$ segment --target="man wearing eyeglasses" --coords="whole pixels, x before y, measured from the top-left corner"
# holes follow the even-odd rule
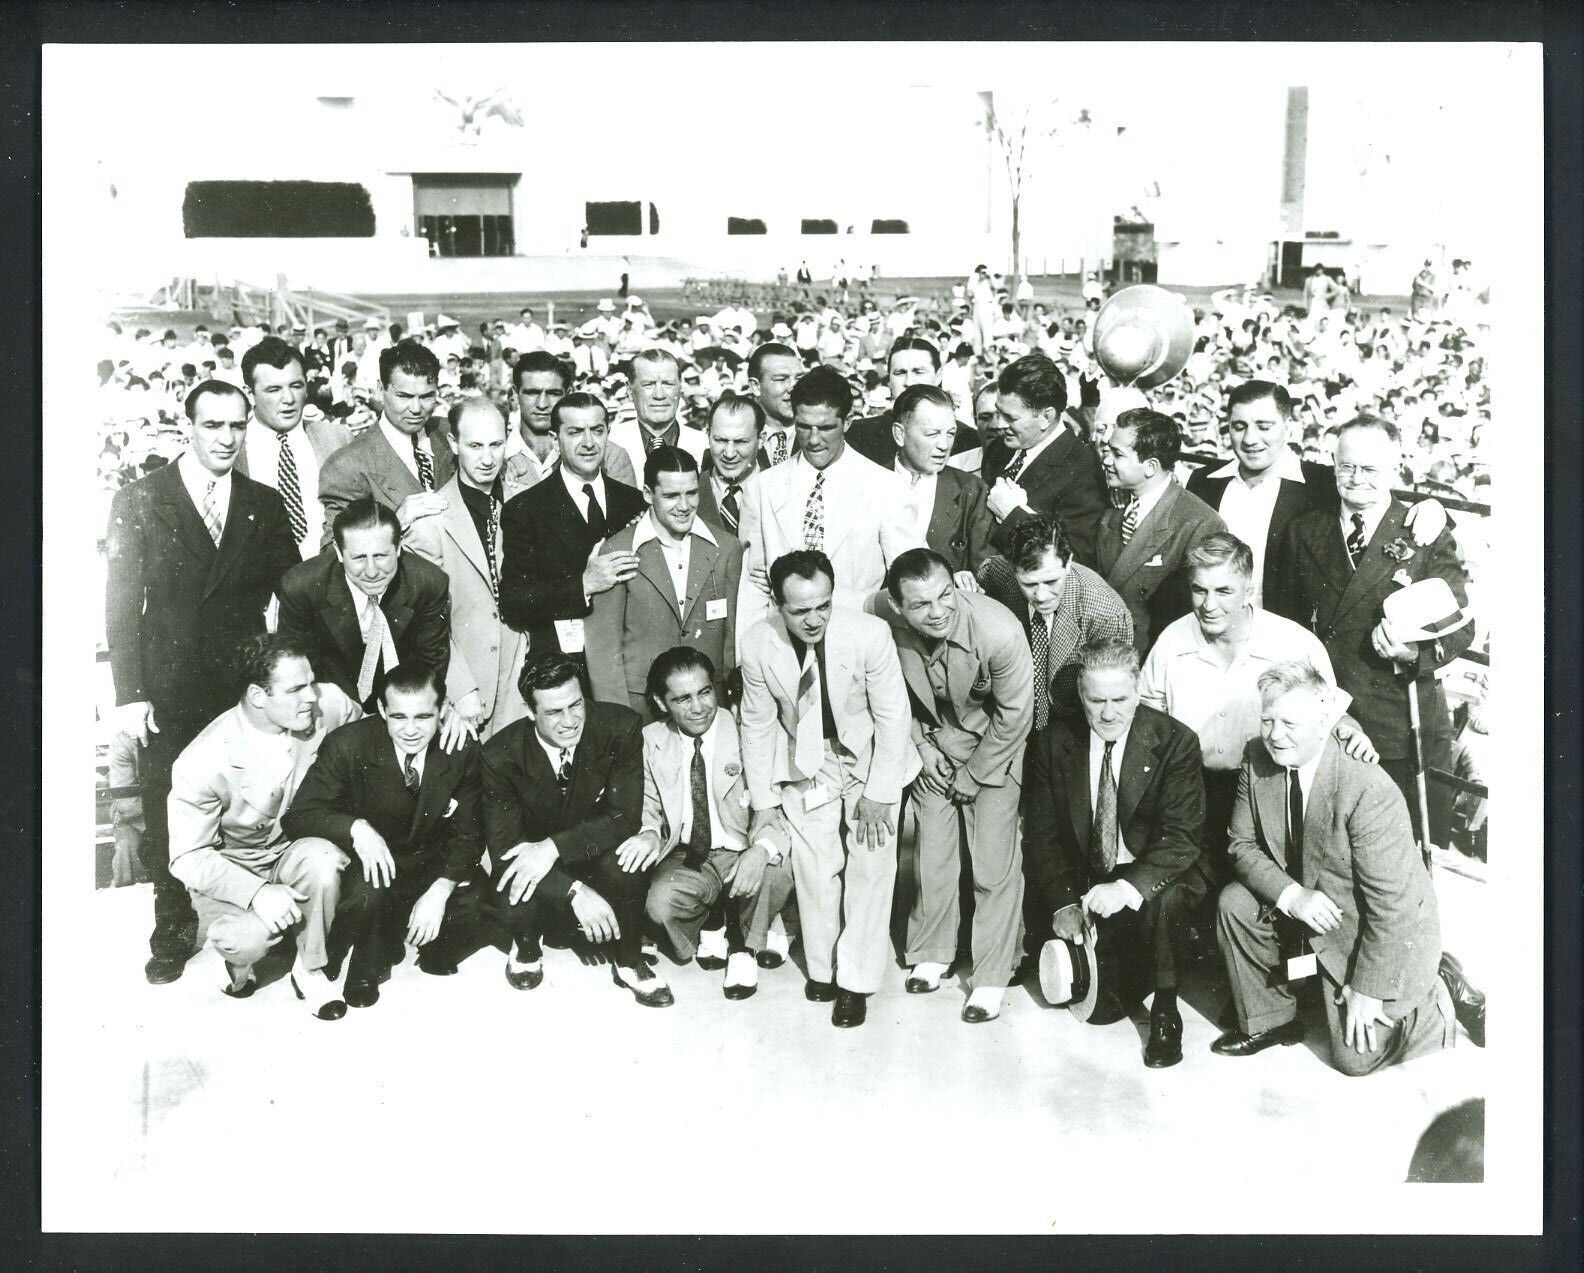
[[[1340,509],[1310,511],[1296,518],[1284,533],[1279,552],[1280,568],[1267,583],[1266,607],[1312,629],[1322,641],[1335,670],[1337,685],[1353,696],[1352,715],[1380,752],[1380,764],[1404,794],[1421,841],[1425,838],[1417,803],[1413,746],[1409,730],[1409,677],[1417,681],[1424,763],[1429,767],[1450,769],[1450,714],[1436,671],[1464,654],[1475,632],[1470,623],[1436,641],[1415,641],[1394,630],[1384,616],[1383,601],[1400,587],[1436,576],[1447,582],[1460,607],[1467,608],[1466,578],[1448,528],[1423,548],[1414,543],[1407,524],[1408,506],[1392,498],[1401,463],[1401,439],[1395,424],[1363,414],[1340,426],[1335,461]],[[1441,784],[1428,784],[1429,840],[1445,846],[1450,822],[1450,791]]]

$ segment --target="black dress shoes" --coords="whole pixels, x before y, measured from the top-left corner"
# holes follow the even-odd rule
[[[837,988],[831,1023],[838,1028],[850,1028],[863,1024],[866,1018],[866,995]]]
[[[160,985],[173,983],[181,977],[187,960],[180,958],[174,958],[155,955],[150,957],[145,965],[145,976],[149,984]]]
[[[823,982],[810,979],[805,984],[805,998],[811,1002],[829,1002],[836,999],[838,992],[836,986],[830,982]]]
[[[758,967],[768,970],[780,967],[785,961],[784,956],[778,951],[763,949],[755,953],[755,961]]]
[[[612,965],[612,980],[618,987],[628,990],[640,1006],[659,1007],[672,1006],[675,1002],[673,994],[666,982],[655,974],[644,962],[632,966]]]
[[[531,990],[536,988],[543,982],[544,974],[542,956],[529,960],[524,960],[518,955],[509,957],[505,965],[505,975],[509,984],[516,990]]]
[[[1211,1044],[1212,1053],[1228,1056],[1250,1056],[1276,1045],[1289,1046],[1303,1041],[1305,1033],[1301,1020],[1296,1019],[1267,1030],[1250,1034],[1237,1030],[1228,1031]]]
[[[331,1021],[342,1019],[347,1013],[347,1004],[341,998],[331,998],[320,1004],[314,1011],[313,1015],[320,1020]],[[299,1000],[304,1000],[306,996],[298,984],[295,972],[290,975],[290,983],[294,992]]]
[[[1462,1025],[1475,1045],[1484,1048],[1485,1041],[1486,995],[1469,984],[1459,961],[1451,954],[1443,953],[1440,960],[1439,973],[1451,996],[1457,1021]]]
[[[380,998],[379,984],[378,979],[354,979],[349,977],[344,987],[343,998],[347,1006],[355,1008],[364,1008],[373,1006]]]
[[[1088,1019],[1088,1025],[1103,1026],[1114,1024],[1128,1018],[1130,1014],[1130,1005],[1118,994],[1103,989],[1097,994],[1094,1007]]]
[[[1163,1004],[1159,1003],[1152,1006],[1150,1017],[1150,1033],[1144,1052],[1144,1064],[1150,1068],[1167,1068],[1182,1061],[1182,1021],[1174,1001]]]
[[[436,952],[432,954],[426,949],[419,952],[417,966],[421,972],[434,976],[450,976],[458,973],[458,965],[454,957],[444,952]]]

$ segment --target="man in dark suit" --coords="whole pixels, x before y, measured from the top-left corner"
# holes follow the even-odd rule
[[[978,591],[977,571],[992,551],[990,541],[996,524],[988,509],[988,491],[979,476],[948,466],[954,433],[959,432],[950,396],[936,386],[921,384],[906,388],[896,400],[892,414],[893,449],[890,464],[907,482],[907,497],[919,535],[927,546],[946,559],[958,586]]]
[[[1409,640],[1392,631],[1383,611],[1384,600],[1401,586],[1436,576],[1446,582],[1460,606],[1467,605],[1466,580],[1451,533],[1445,531],[1428,547],[1418,548],[1406,537],[1408,509],[1391,496],[1400,461],[1400,437],[1394,425],[1374,416],[1361,416],[1341,426],[1335,454],[1340,510],[1307,512],[1289,524],[1281,544],[1278,590],[1269,600],[1271,609],[1313,630],[1327,648],[1339,687],[1353,696],[1351,714],[1379,751],[1380,763],[1408,800],[1416,835],[1426,838],[1418,818],[1413,744],[1409,728],[1408,677],[1417,681],[1425,765],[1450,769],[1451,720],[1436,670],[1462,655],[1474,638],[1472,623],[1432,643]],[[1440,784],[1429,784],[1430,842],[1446,845],[1452,793]]]
[[[343,890],[362,897],[362,913],[354,936],[342,999],[351,1007],[372,1007],[393,963],[400,962],[403,940],[419,948],[419,968],[437,976],[456,972],[461,910],[476,908],[483,844],[479,747],[470,740],[453,752],[444,751],[438,740],[444,685],[439,669],[409,660],[382,677],[377,696],[379,713],[333,731],[326,738],[282,820],[283,831],[293,838],[320,837],[358,860]]]
[[[640,516],[645,506],[641,493],[605,476],[602,471],[608,432],[608,414],[602,402],[587,393],[566,394],[552,409],[560,460],[554,473],[542,483],[507,500],[500,519],[504,553],[500,589],[501,616],[509,625],[528,635],[530,656],[552,650],[577,655],[581,663],[584,644],[583,622],[590,612],[590,598],[634,577],[639,562],[635,552],[593,552],[605,540]]]
[[[1151,1069],[1175,1065],[1181,1058],[1181,1019],[1177,1007],[1177,969],[1184,960],[1188,915],[1209,891],[1200,863],[1204,802],[1199,745],[1192,729],[1139,703],[1137,653],[1128,642],[1108,641],[1082,647],[1079,689],[1085,722],[1059,721],[1031,744],[1023,846],[1042,922],[1037,939],[1089,940],[1084,933],[1098,933],[1097,957],[1118,961],[1119,989],[1098,999],[1090,1025],[1118,1022],[1152,989],[1149,1036],[1143,1060]]]
[[[319,497],[324,514],[323,544],[328,546],[332,524],[340,511],[357,498],[370,497],[396,512],[404,533],[420,518],[443,514],[446,502],[438,493],[455,472],[455,462],[440,428],[431,425],[438,398],[439,363],[432,351],[411,338],[382,350],[379,357],[383,414],[378,421],[328,460],[319,474]]]
[[[506,922],[514,943],[506,965],[507,981],[517,990],[533,990],[543,981],[542,940],[550,918],[573,919],[589,942],[609,945],[615,983],[645,1006],[669,1006],[674,1000],[668,985],[651,970],[643,954],[641,931],[650,870],[637,868],[644,797],[643,747],[640,718],[627,707],[587,701],[576,662],[555,650],[529,657],[519,685],[529,715],[500,731],[483,748],[485,836],[493,865],[495,889],[507,909]]]
[[[940,386],[941,366],[939,350],[930,342],[920,337],[902,336],[891,345],[887,362],[888,384],[893,405],[891,410],[855,421],[847,431],[847,444],[860,454],[885,468],[893,467],[900,444],[895,430],[901,396],[909,389],[918,386]],[[981,445],[978,430],[971,424],[956,425],[953,407],[955,431],[948,455],[954,455],[974,450]]]
[[[700,466],[698,515],[711,525],[721,527],[735,536],[739,531],[744,486],[759,470],[769,467],[768,457],[760,444],[766,418],[762,406],[753,398],[728,391],[722,394],[711,409],[706,427],[708,450]]]
[[[1217,1054],[1243,1056],[1303,1040],[1294,986],[1319,972],[1333,1066],[1354,1077],[1421,1053],[1454,1045],[1457,1019],[1483,1047],[1484,996],[1468,985],[1456,960],[1442,953],[1435,891],[1415,849],[1405,803],[1378,766],[1352,759],[1330,735],[1336,714],[1329,687],[1311,665],[1298,661],[1273,665],[1261,675],[1262,739],[1249,744],[1231,825],[1228,854],[1234,878],[1220,893],[1217,932],[1232,987],[1238,1026],[1211,1044]]]
[[[1078,562],[1093,569],[1097,564],[1096,541],[1101,514],[1109,507],[1105,479],[1095,452],[1061,419],[1068,403],[1065,377],[1048,357],[1032,353],[1009,364],[998,377],[997,411],[1006,444],[985,448],[983,478],[990,488],[988,504],[999,525],[991,542],[1004,554],[1019,523],[1036,516],[1057,516],[1065,527]]]
[[[279,631],[309,650],[318,680],[334,683],[367,711],[373,711],[376,675],[409,660],[433,666],[444,676],[450,658],[450,609],[447,577],[442,569],[400,548],[401,535],[395,512],[364,497],[344,507],[333,525],[334,549],[293,567],[281,581]]]
[[[1133,620],[1135,646],[1143,657],[1160,631],[1189,610],[1185,554],[1205,538],[1226,528],[1219,515],[1176,483],[1174,472],[1181,448],[1181,427],[1170,417],[1145,407],[1122,411],[1106,441],[1102,463],[1107,484],[1128,497],[1123,508],[1108,507],[1101,518],[1097,549],[1100,572],[1126,604]]]
[[[235,703],[237,689],[228,660],[241,639],[265,631],[265,610],[283,575],[299,558],[280,496],[232,470],[242,444],[250,407],[244,393],[226,382],[208,380],[193,388],[184,405],[191,424],[190,449],[174,462],[119,490],[113,498],[107,540],[106,632],[116,696],[115,727],[145,748],[140,767],[146,832],[139,850],[155,893],[155,919],[145,973],[152,984],[177,980],[194,947],[197,923],[185,888],[169,874],[167,795],[175,757],[217,716]]]

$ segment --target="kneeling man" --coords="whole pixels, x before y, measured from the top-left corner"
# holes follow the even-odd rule
[[[1351,758],[1331,735],[1338,714],[1331,687],[1307,661],[1275,663],[1260,676],[1261,740],[1248,745],[1230,826],[1228,856],[1233,879],[1219,895],[1218,935],[1231,982],[1238,1027],[1211,1044],[1218,1054],[1243,1056],[1304,1039],[1293,987],[1318,974],[1326,1014],[1332,1064],[1345,1075],[1358,1076],[1421,1053],[1454,1045],[1456,1018],[1483,1045],[1484,996],[1468,985],[1455,958],[1441,953],[1437,901],[1400,792],[1380,766]]]
[[[749,997],[757,990],[757,954],[765,949],[770,924],[786,905],[793,890],[787,831],[779,815],[763,820],[749,842],[750,804],[736,720],[716,704],[715,668],[707,656],[686,645],[663,651],[649,669],[649,694],[662,718],[644,728],[644,830],[617,853],[625,871],[639,870],[657,862],[650,882],[646,906],[649,918],[663,930],[679,963],[689,962],[696,952],[704,918],[725,895],[727,958],[724,994],[735,1001]]]
[[[1073,942],[1098,935],[1097,958],[1118,960],[1120,990],[1098,1000],[1088,1023],[1103,1026],[1120,1020],[1153,989],[1145,1065],[1158,1069],[1180,1062],[1182,1025],[1177,1005],[1178,966],[1185,961],[1188,915],[1208,894],[1208,882],[1200,866],[1204,808],[1200,746],[1191,728],[1139,702],[1139,656],[1130,641],[1108,640],[1080,646],[1078,692],[1084,720],[1056,720],[1034,741],[1028,767],[1024,850],[1039,903],[1029,911],[1049,917],[1053,935]]]

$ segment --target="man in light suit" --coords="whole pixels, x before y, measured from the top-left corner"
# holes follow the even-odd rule
[[[556,403],[567,394],[572,382],[572,373],[567,365],[542,348],[520,355],[511,372],[518,399],[519,423],[507,440],[502,481],[505,501],[542,481],[558,465],[560,454],[552,416]],[[606,439],[602,474],[629,487],[638,487],[638,477],[625,450]]]
[[[305,422],[304,409],[308,402],[307,384],[300,352],[273,335],[250,347],[242,357],[241,373],[253,400],[253,410],[235,470],[279,492],[300,554],[305,559],[317,554],[323,541],[323,509],[318,496],[321,468],[335,452],[352,442],[352,434],[344,423],[321,416]]]
[[[746,550],[737,618],[739,639],[771,609],[767,573],[772,562],[788,552],[806,549],[825,553],[835,567],[837,609],[873,612],[889,564],[904,549],[922,545],[922,537],[910,523],[902,479],[845,448],[844,426],[852,407],[852,392],[843,375],[829,367],[817,367],[801,377],[792,392],[798,450],[792,459],[757,475],[745,488],[741,534]]]
[[[1123,508],[1107,508],[1101,519],[1098,540],[1099,571],[1127,605],[1132,619],[1135,646],[1143,657],[1161,630],[1188,611],[1186,553],[1209,535],[1226,530],[1219,515],[1176,483],[1174,471],[1181,449],[1181,429],[1174,419],[1146,407],[1122,411],[1105,443],[1102,465],[1108,485],[1128,497]]]
[[[341,872],[350,858],[327,839],[290,837],[281,821],[328,732],[362,716],[359,707],[332,685],[317,685],[307,653],[287,637],[260,634],[237,649],[241,700],[214,720],[186,747],[172,769],[169,815],[170,871],[190,892],[201,921],[231,975],[224,992],[235,999],[248,997],[257,985],[253,965],[288,932],[297,928],[293,988],[320,1020],[344,1017],[347,1006],[326,970],[331,961],[328,945],[341,900]],[[342,910],[339,923],[355,927],[355,918]]]
[[[908,925],[906,960],[911,968],[905,987],[911,994],[935,991],[957,951],[961,834],[959,816],[965,824],[974,895],[970,994],[961,1014],[964,1022],[981,1023],[996,1018],[1014,969],[1023,887],[1022,858],[1017,837],[1024,749],[1033,720],[1034,678],[1029,648],[1018,622],[1003,606],[985,595],[956,589],[945,557],[927,548],[905,551],[891,567],[886,585],[902,622],[894,626],[899,663],[912,700],[913,738],[924,765],[912,790],[918,807],[918,886]]]
[[[712,908],[725,900],[727,952],[724,993],[731,1001],[751,997],[758,985],[757,955],[766,951],[771,922],[789,902],[793,887],[788,835],[782,818],[763,819],[749,842],[750,800],[742,766],[738,725],[730,712],[719,710],[715,668],[707,656],[687,645],[665,650],[650,666],[649,685],[661,718],[644,729],[645,795],[641,843],[623,849],[635,870],[654,863],[646,905],[648,918],[665,932],[674,959],[687,964],[698,950],[702,924]]]
[[[606,540],[609,551],[636,553],[637,571],[630,579],[594,596],[583,632],[593,698],[630,706],[648,721],[658,710],[647,690],[650,666],[663,651],[688,644],[707,656],[718,672],[717,693],[736,662],[735,620],[743,546],[723,529],[714,530],[697,515],[700,481],[696,462],[689,452],[663,444],[650,452],[644,464],[646,515]]]
[[[1484,996],[1468,985],[1456,960],[1442,953],[1435,890],[1418,854],[1403,798],[1380,767],[1349,757],[1331,734],[1336,712],[1329,687],[1308,662],[1276,663],[1261,675],[1262,740],[1248,744],[1227,850],[1235,879],[1221,891],[1217,932],[1232,988],[1238,1026],[1211,1044],[1217,1054],[1243,1056],[1304,1039],[1293,987],[1319,972],[1332,1064],[1345,1075],[1359,1076],[1419,1054],[1454,1045],[1456,1020],[1483,1046]]]
[[[946,559],[959,587],[978,591],[977,572],[992,550],[990,541],[996,525],[987,505],[988,490],[977,474],[948,466],[957,427],[950,396],[934,385],[914,385],[904,390],[893,406],[891,428],[895,445],[893,468],[905,482],[906,498],[917,533],[927,546]]]
[[[445,673],[445,697],[450,707],[482,742],[525,713],[515,685],[526,653],[526,637],[502,621],[498,597],[500,572],[504,549],[501,526],[506,425],[499,411],[485,398],[467,398],[456,404],[449,414],[448,442],[457,462],[457,475],[439,491],[447,505],[439,517],[426,519],[406,539],[406,548],[445,570],[450,598],[450,657]]]
[[[631,363],[630,387],[636,419],[616,421],[611,428],[610,443],[626,452],[636,474],[643,474],[647,455],[661,444],[685,449],[697,463],[707,451],[707,440],[703,430],[683,426],[678,419],[681,396],[680,361],[668,350],[652,348],[634,354]]]
[[[888,924],[896,867],[896,812],[903,789],[919,771],[907,694],[888,624],[870,615],[832,607],[836,573],[824,553],[803,549],[782,555],[770,567],[770,584],[778,611],[743,637],[742,746],[756,830],[779,809],[788,826],[808,979],[804,994],[811,1002],[834,1002],[832,1020],[837,1027],[858,1026],[866,1017],[866,996],[878,989],[887,962]]]
[[[437,492],[454,474],[454,459],[431,421],[438,399],[439,364],[434,354],[417,340],[407,339],[381,350],[378,357],[382,400],[381,419],[327,460],[319,475],[319,496],[324,515],[323,546],[328,546],[335,517],[352,501],[368,496],[396,512],[404,534],[424,517],[438,516],[446,504]]]

